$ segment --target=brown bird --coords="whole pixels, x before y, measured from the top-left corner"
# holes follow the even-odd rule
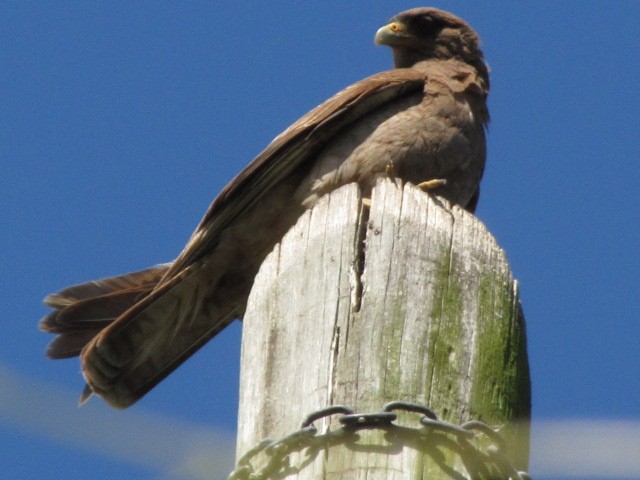
[[[54,311],[40,321],[40,329],[57,334],[46,351],[50,358],[64,358],[79,355],[86,384],[81,402],[94,392],[115,407],[126,407],[134,403],[232,321],[242,317],[255,274],[264,258],[305,210],[312,207],[321,196],[345,184],[357,182],[366,197],[379,177],[391,173],[405,181],[432,187],[432,192],[474,212],[485,162],[485,128],[489,120],[486,103],[489,87],[488,70],[479,47],[479,37],[469,25],[452,14],[431,8],[416,8],[398,14],[376,32],[375,43],[392,47],[395,68],[354,83],[302,117],[269,144],[215,199],[176,261],[150,269],[72,286],[46,297],[45,302]]]

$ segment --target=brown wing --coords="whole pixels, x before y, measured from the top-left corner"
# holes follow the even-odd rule
[[[313,159],[315,154],[333,138],[342,128],[381,106],[404,96],[421,91],[424,87],[425,74],[412,69],[395,69],[371,76],[346,88],[303,116],[278,136],[242,171],[226,186],[212,203],[184,249],[167,273],[165,279],[199,258],[210,248],[221,231],[245,210],[256,202],[273,186],[302,164]]]
[[[200,260],[215,251],[222,233],[229,228],[265,195],[282,182],[298,167],[309,161],[345,127],[387,103],[424,90],[425,74],[407,69],[396,69],[370,77],[347,88],[304,116],[279,136],[224,189],[214,201],[183,251],[151,293],[132,306],[88,343],[81,355],[83,372],[91,388],[113,406],[126,407],[139,399],[238,315],[237,305],[242,302],[211,305],[211,278]],[[240,293],[246,298],[251,283]]]

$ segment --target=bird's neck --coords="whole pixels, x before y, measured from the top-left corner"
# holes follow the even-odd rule
[[[474,68],[479,80],[481,81],[481,89],[487,94],[489,90],[489,75],[488,68],[481,56],[475,61],[465,61],[461,59],[447,58],[437,58],[432,57],[425,59],[424,53],[417,52],[406,49],[393,49],[394,68],[411,68],[424,71],[428,73],[434,63],[447,62],[457,63],[461,62]]]
[[[424,61],[424,54],[404,48],[393,48],[393,56],[394,64],[395,68],[410,68],[422,61]]]

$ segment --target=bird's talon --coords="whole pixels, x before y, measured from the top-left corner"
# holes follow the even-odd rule
[[[445,179],[432,179],[418,184],[417,187],[425,191],[434,189],[438,187],[443,186],[447,184],[447,180]]]
[[[395,177],[394,166],[392,161],[388,161],[386,165],[385,172],[386,176],[390,178],[394,178]]]

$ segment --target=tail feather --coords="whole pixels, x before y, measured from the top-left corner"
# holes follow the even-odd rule
[[[143,286],[153,286],[157,284],[168,270],[171,265],[170,263],[165,263],[147,269],[70,286],[54,294],[49,295],[44,299],[44,303],[51,308],[58,309],[64,308],[78,301],[102,296],[110,293],[128,290]]]
[[[119,292],[114,292],[82,300],[78,300],[58,310],[52,312],[43,318],[39,324],[40,329],[52,333],[63,333],[72,331],[105,327],[142,298],[151,292],[154,286],[143,286]]]
[[[84,377],[92,390],[114,407],[123,408],[135,402],[188,358],[194,352],[237,317],[241,302],[223,288],[219,290],[213,287],[219,279],[216,272],[203,269],[203,265],[191,264],[174,277],[167,279],[88,342],[81,354],[81,363]],[[224,295],[221,299],[216,294]]]
[[[71,358],[79,355],[86,344],[94,338],[102,329],[98,328],[59,334],[49,344],[46,350],[46,354],[49,358],[56,359],[60,359]]]
[[[51,358],[58,359],[80,356],[83,374],[87,384],[81,398],[81,404],[95,392],[114,407],[123,408],[134,403],[184,361],[207,341],[235,319],[244,306],[245,298],[237,293],[249,291],[244,279],[230,278],[224,269],[207,267],[207,261],[187,266],[174,275],[167,276],[170,265],[162,265],[141,271],[72,286],[47,297],[46,304],[55,309],[40,321],[40,329],[57,335],[49,344],[46,354]],[[218,283],[221,279],[225,279],[223,287]]]
[[[165,264],[140,271],[71,286],[57,293],[45,297],[45,303],[55,310],[42,318],[39,324],[40,329],[47,332],[58,334],[49,345],[46,353],[51,358],[67,358],[79,355],[82,349],[89,341],[154,288],[171,265]]]

